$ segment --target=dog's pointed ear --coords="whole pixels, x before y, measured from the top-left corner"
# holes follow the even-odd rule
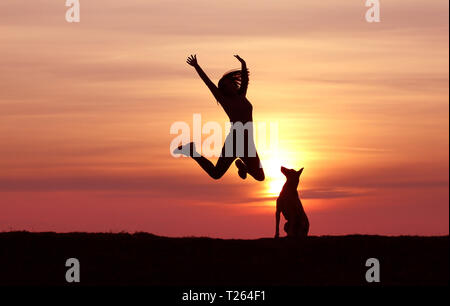
[[[298,175],[300,176],[302,173],[304,169],[305,168],[301,168],[301,169],[297,171]]]
[[[285,176],[288,169],[282,166],[281,167],[281,171]]]

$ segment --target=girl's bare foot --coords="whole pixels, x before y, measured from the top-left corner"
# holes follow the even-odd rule
[[[173,152],[175,154],[180,154],[191,157],[195,155],[193,154],[196,153],[195,143],[193,142],[189,142],[191,143],[186,143],[188,144],[178,146]]]
[[[236,165],[238,169],[238,173],[239,175],[242,179],[246,179],[247,175],[247,168],[245,164],[243,163],[241,159],[237,159],[235,162],[235,166]]]

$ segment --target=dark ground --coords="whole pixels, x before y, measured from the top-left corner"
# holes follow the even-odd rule
[[[366,259],[373,257],[380,260],[381,285],[449,285],[449,237],[332,236],[310,237],[304,242],[285,239],[227,240],[204,238],[167,238],[146,234],[103,234],[73,233],[69,234],[10,232],[0,234],[0,285],[65,285],[66,259],[74,257],[80,261],[81,285],[131,285],[210,286],[246,286],[353,285],[371,285],[365,281]]]

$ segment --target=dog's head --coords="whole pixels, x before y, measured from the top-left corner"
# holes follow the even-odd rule
[[[288,182],[298,185],[300,176],[302,173],[304,169],[305,168],[301,168],[301,169],[297,171],[293,169],[288,169],[284,167],[281,167],[281,171],[286,177]]]

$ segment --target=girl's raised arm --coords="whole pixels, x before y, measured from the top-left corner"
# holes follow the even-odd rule
[[[239,92],[241,94],[246,95],[249,81],[248,73],[248,69],[245,60],[242,59],[239,55],[235,55],[235,56],[241,63],[241,82]]]
[[[187,62],[190,65],[194,67],[201,78],[210,90],[214,96],[217,101],[221,101],[222,100],[222,96],[218,88],[217,87],[210,79],[202,69],[199,65],[197,61],[196,55],[195,54],[188,57]]]

